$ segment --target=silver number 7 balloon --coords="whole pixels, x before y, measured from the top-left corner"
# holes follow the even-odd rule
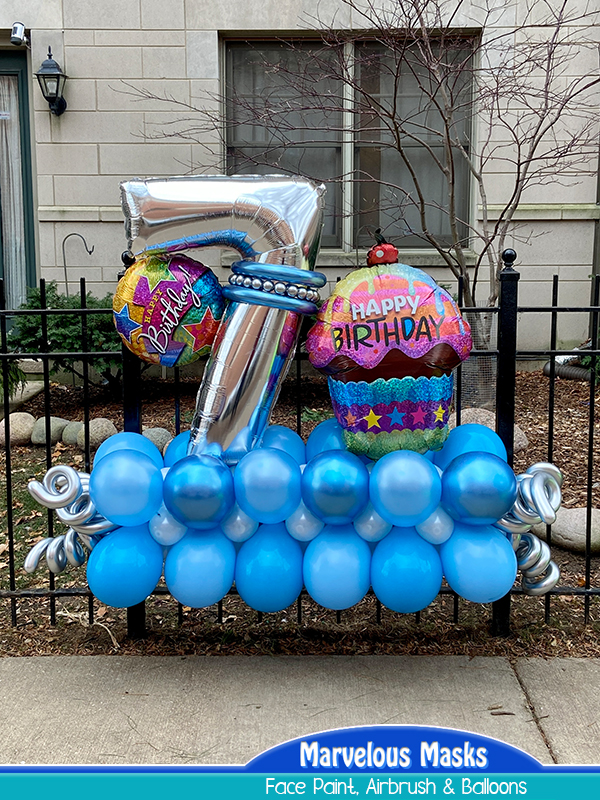
[[[230,280],[223,293],[231,302],[218,331],[198,394],[191,432],[189,453],[222,452],[226,463],[235,464],[260,442],[296,346],[302,314],[316,313],[319,288],[325,284],[325,276],[313,271],[321,237],[324,186],[299,177],[273,176],[192,176],[161,179],[134,180],[121,183],[122,201],[129,248],[135,255],[170,252],[205,246],[234,248],[243,259],[233,264]]]

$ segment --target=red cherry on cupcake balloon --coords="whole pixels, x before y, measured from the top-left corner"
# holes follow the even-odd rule
[[[398,260],[398,249],[391,244],[386,242],[385,238],[381,234],[378,228],[375,234],[376,243],[367,253],[367,266],[372,266],[380,264],[395,264]]]

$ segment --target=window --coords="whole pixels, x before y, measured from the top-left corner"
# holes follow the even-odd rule
[[[373,244],[372,232],[379,227],[399,247],[431,247],[424,233],[421,212],[425,213],[425,227],[441,242],[450,246],[452,241],[448,212],[448,150],[450,154],[450,172],[454,183],[459,233],[463,237],[469,208],[469,185],[467,165],[459,147],[468,150],[471,120],[470,85],[468,63],[468,40],[458,39],[439,57],[440,69],[433,77],[415,48],[392,51],[376,41],[339,42],[307,41],[278,42],[264,41],[226,43],[227,145],[227,167],[229,174],[281,172],[298,173],[328,183],[324,246],[348,249]],[[451,116],[438,110],[451,93]]]

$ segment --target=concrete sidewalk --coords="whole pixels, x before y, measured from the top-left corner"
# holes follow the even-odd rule
[[[263,750],[294,737],[331,728],[371,724],[428,724],[462,729],[488,735],[520,747],[543,763],[600,763],[600,660],[574,659],[520,659],[514,669],[506,658],[378,656],[336,657],[87,657],[0,658],[0,764],[242,764]]]

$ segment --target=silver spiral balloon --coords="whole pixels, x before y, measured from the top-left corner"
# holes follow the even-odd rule
[[[541,596],[556,586],[560,577],[560,569],[551,559],[550,547],[530,532],[533,525],[543,523],[550,525],[555,522],[557,512],[561,504],[562,473],[555,465],[545,462],[540,462],[533,465],[524,473],[517,476],[518,490],[517,498],[510,512],[494,525],[505,533],[511,542],[516,552],[517,562],[522,574],[522,587],[525,594],[532,596]]]
[[[56,537],[49,537],[35,544],[24,561],[24,570],[30,574],[36,569],[45,554],[48,569],[57,575],[69,565],[80,566],[85,562],[86,555],[81,543],[90,551],[104,535],[118,527],[100,514],[95,507],[89,493],[90,474],[79,472],[68,466],[54,466],[48,471],[41,482],[31,481],[28,485],[29,492],[41,505],[55,510],[59,519],[70,527],[67,533]]]

